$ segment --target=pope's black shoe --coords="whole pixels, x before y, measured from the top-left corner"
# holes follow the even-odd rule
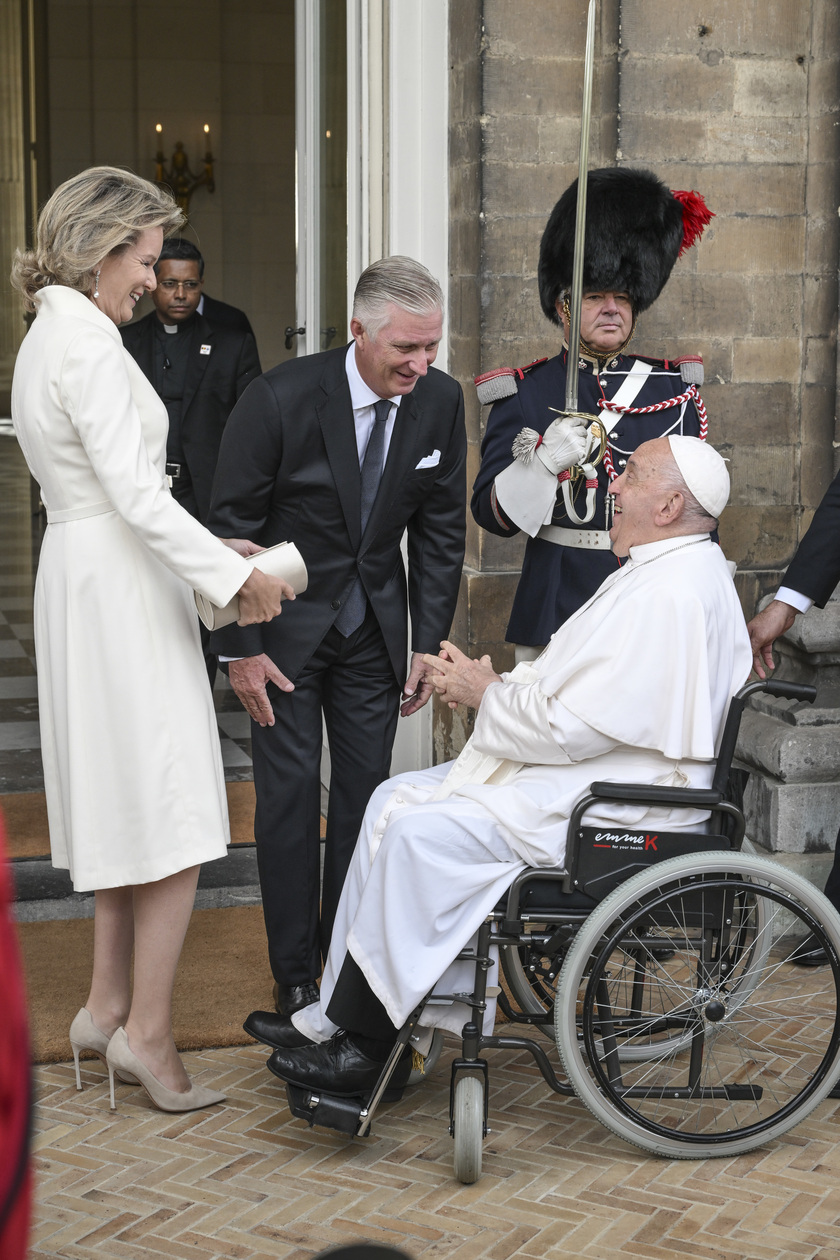
[[[341,1030],[327,1042],[302,1048],[276,1049],[268,1061],[269,1070],[287,1083],[305,1088],[314,1089],[338,1097],[351,1097],[369,1094],[373,1089],[382,1071],[383,1062],[372,1058],[355,1043],[351,1035]],[[410,1073],[412,1059],[410,1045],[399,1061],[383,1097],[385,1101],[394,1101],[401,1097]]]
[[[290,1016],[299,1010],[318,1001],[320,996],[318,985],[313,981],[301,985],[287,986],[275,982],[273,993],[275,1008],[279,1014]]]
[[[256,1040],[275,1048],[291,1048],[309,1046],[316,1044],[296,1028],[290,1016],[260,1010],[251,1012],[243,1025],[244,1030]]]
[[[799,966],[810,967],[817,967],[829,964],[829,958],[821,943],[814,935],[809,935],[799,945],[790,956],[789,961]]]

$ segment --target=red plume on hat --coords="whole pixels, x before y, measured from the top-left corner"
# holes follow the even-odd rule
[[[713,216],[697,192],[671,192],[651,171],[628,168],[606,168],[589,172],[587,179],[587,200],[583,279],[584,290],[628,293],[636,315],[651,306],[661,292],[679,255],[695,242]],[[559,324],[556,302],[562,292],[571,289],[577,192],[577,179],[555,205],[542,238],[538,275],[541,304],[546,317]]]
[[[713,212],[709,210],[701,194],[695,191],[672,190],[672,194],[681,204],[683,208],[683,240],[677,257],[681,257],[701,236],[706,227],[714,216]]]

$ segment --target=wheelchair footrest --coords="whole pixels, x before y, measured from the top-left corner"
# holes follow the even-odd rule
[[[311,1127],[317,1125],[333,1129],[353,1136],[357,1135],[366,1102],[361,1098],[340,1098],[319,1093],[287,1083],[286,1092],[289,1107],[293,1116],[306,1120]],[[364,1135],[370,1132],[369,1126]]]

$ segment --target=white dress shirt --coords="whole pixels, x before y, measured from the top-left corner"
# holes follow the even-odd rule
[[[353,410],[357,447],[361,468],[375,421],[374,405],[382,399],[364,381],[357,367],[355,352],[356,348],[354,340],[348,348],[345,360],[345,369],[350,391]],[[390,399],[392,406],[387,420],[383,456],[383,468],[390,444],[401,396],[397,395]]]

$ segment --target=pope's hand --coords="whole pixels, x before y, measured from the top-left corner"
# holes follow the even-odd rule
[[[470,659],[449,641],[443,641],[440,656],[426,655],[422,659],[429,668],[427,678],[443,700],[453,707],[459,702],[477,709],[488,686],[495,681],[501,681],[500,676],[493,670],[490,656],[485,656],[479,659]]]
[[[283,579],[266,574],[255,567],[251,574],[239,591],[239,613],[238,624],[242,626],[269,621],[280,614],[282,601],[295,599],[294,591],[291,585]]]
[[[576,417],[559,417],[548,426],[543,436],[543,441],[539,449],[545,463],[547,455],[555,473],[564,471],[583,460],[588,449],[588,432],[584,421]]]

